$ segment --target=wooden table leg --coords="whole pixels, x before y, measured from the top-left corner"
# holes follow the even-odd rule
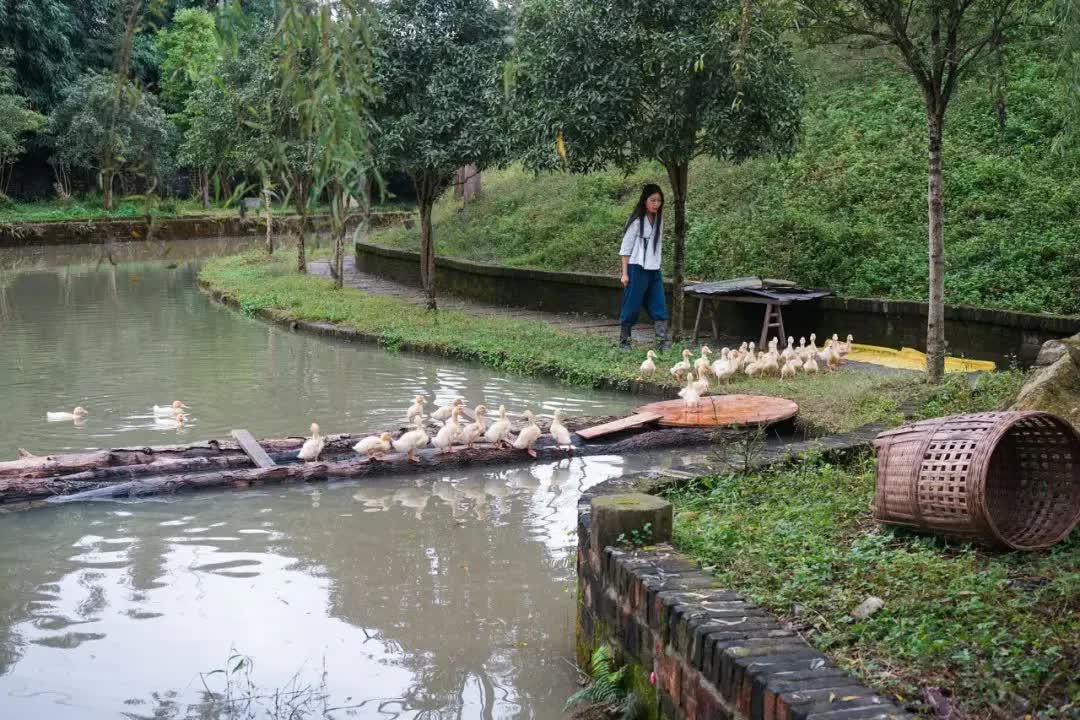
[[[697,340],[699,327],[703,308],[705,300],[704,296],[699,296],[699,304],[696,315],[696,318],[691,339],[691,344],[696,343]]]
[[[710,318],[713,332],[714,344],[718,344],[720,342],[719,321],[717,309],[718,304],[715,300],[709,303]]]
[[[770,320],[774,306],[772,303],[767,303],[765,307],[765,311],[758,348],[759,351],[765,349],[767,343]]]

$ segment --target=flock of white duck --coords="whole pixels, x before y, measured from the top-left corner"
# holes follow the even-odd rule
[[[754,343],[744,343],[737,349],[722,348],[719,357],[715,361],[709,360],[714,353],[707,345],[702,347],[698,358],[691,360],[691,350],[682,350],[682,360],[671,367],[669,372],[677,381],[686,383],[678,394],[689,405],[696,405],[702,396],[707,395],[713,379],[718,383],[728,382],[741,374],[752,377],[776,376],[784,379],[793,378],[800,373],[815,375],[824,369],[830,371],[839,367],[852,349],[854,337],[848,333],[846,341],[841,341],[836,333],[826,341],[823,348],[818,348],[816,334],[811,334],[809,344],[804,336],[796,347],[793,337],[788,337],[785,350],[778,350],[779,339],[774,337],[768,344],[768,349],[758,353]],[[642,377],[650,377],[656,373],[655,352],[650,350],[640,368]]]
[[[414,462],[420,462],[414,453],[430,445],[445,453],[455,452],[455,446],[473,449],[477,442],[485,441],[495,447],[512,447],[536,457],[534,446],[543,434],[531,409],[522,413],[526,423],[514,437],[511,430],[511,420],[504,405],[499,406],[497,419],[489,424],[487,417],[488,409],[482,403],[473,410],[474,421],[465,423],[461,420],[464,410],[464,398],[456,398],[448,404],[438,407],[429,416],[425,414],[427,399],[419,394],[407,410],[405,420],[412,428],[395,439],[387,432],[363,438],[352,447],[355,452],[374,459],[391,452],[404,453]],[[311,437],[306,440],[297,457],[304,462],[316,461],[325,447],[325,437],[321,435],[319,425],[314,422],[311,426]],[[572,447],[570,433],[563,423],[561,411],[555,410],[548,431],[560,449]],[[440,424],[432,435],[427,420]]]
[[[186,404],[179,400],[175,400],[171,404],[162,406],[154,404],[151,411],[156,425],[168,427],[183,427],[188,419],[188,414],[183,411],[190,409]],[[81,425],[89,415],[89,411],[79,405],[70,412],[63,411],[46,413],[46,421],[51,422],[69,422],[74,421],[76,425]]]

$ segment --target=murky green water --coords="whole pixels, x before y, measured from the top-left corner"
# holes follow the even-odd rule
[[[19,251],[23,270],[0,270],[0,432],[0,459],[13,458],[18,447],[39,453],[174,442],[200,438],[227,437],[231,428],[246,427],[257,437],[303,435],[314,420],[325,433],[370,430],[399,421],[416,393],[445,402],[458,395],[496,407],[504,402],[511,411],[563,408],[569,414],[597,414],[624,410],[631,404],[624,395],[586,391],[422,356],[389,353],[371,346],[332,342],[267,325],[209,301],[195,286],[196,260],[182,258],[237,248],[237,240],[126,248],[132,262],[96,264],[100,249],[51,247],[35,254]],[[191,420],[182,428],[154,420],[152,405],[167,405],[178,398],[191,407]],[[70,411],[78,405],[90,411],[85,423],[46,422],[46,411]],[[0,250],[0,268],[18,265],[13,252]]]
[[[184,495],[140,501],[70,505],[0,517],[0,718],[206,718],[320,716],[401,718],[556,718],[572,690],[575,501],[583,488],[654,461],[598,457],[519,469]],[[232,427],[247,427],[257,435],[300,434],[313,419],[330,432],[376,427],[397,420],[415,392],[445,399],[461,393],[474,402],[592,413],[623,411],[630,404],[624,396],[585,392],[438,360],[330,342],[273,328],[212,304],[194,288],[194,256],[227,249],[224,243],[116,250],[120,265],[95,265],[94,249],[68,249],[0,254],[0,415],[0,458],[12,458],[18,446],[39,452],[224,436]],[[194,421],[184,430],[156,426],[149,407],[179,398],[192,406]],[[45,412],[79,405],[91,411],[84,426],[45,422]]]

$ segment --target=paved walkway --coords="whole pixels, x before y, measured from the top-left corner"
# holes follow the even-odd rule
[[[443,294],[438,299],[439,309],[458,310],[477,315],[541,321],[561,328],[606,335],[617,341],[619,326],[617,319],[587,314],[556,313],[488,304]],[[425,304],[425,296],[421,288],[408,285],[360,271],[355,267],[355,259],[351,254],[347,254],[344,261],[345,284],[370,293],[389,296],[420,305]],[[640,324],[634,328],[633,339],[645,343],[651,343],[653,339],[652,325]],[[330,278],[330,268],[328,259],[309,262],[309,273]]]
[[[536,320],[567,329],[609,336],[613,343],[617,342],[620,327],[617,319],[587,314],[556,313],[488,304],[447,295],[438,296],[439,309],[457,310],[476,315],[505,317],[515,319]],[[350,253],[345,256],[345,284],[370,293],[394,297],[413,303],[423,305],[426,301],[422,289],[359,271],[355,265],[355,259]],[[916,371],[892,369],[882,366],[850,361],[845,365],[874,374],[897,375],[912,374]],[[632,335],[635,342],[651,346],[654,341],[654,333],[651,324],[637,324]],[[330,278],[329,260],[317,260],[309,263],[309,273]],[[723,338],[714,347],[725,345],[736,347],[742,340],[738,338]]]

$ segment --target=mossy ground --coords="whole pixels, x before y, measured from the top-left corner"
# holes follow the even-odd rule
[[[1080,532],[1048,552],[1009,553],[878,526],[871,518],[870,506],[874,493],[874,461],[868,457],[846,468],[815,460],[771,472],[704,478],[668,495],[676,510],[675,544],[713,570],[718,582],[797,624],[806,638],[868,683],[897,700],[928,711],[919,698],[922,687],[944,687],[963,711],[979,718],[1035,716],[1042,718],[1076,717],[1080,689]],[[884,609],[863,621],[852,619],[850,612],[870,595],[884,599]]]
[[[399,299],[373,295],[349,288],[337,291],[329,280],[295,273],[291,268],[292,255],[269,258],[257,252],[209,261],[199,277],[209,288],[234,300],[247,312],[272,311],[283,319],[332,322],[371,335],[388,349],[407,347],[478,362],[512,372],[551,377],[571,385],[628,389],[634,385],[642,357],[637,353],[621,354],[608,337],[560,329],[543,322],[474,315],[456,311],[425,312],[421,307]],[[799,424],[812,435],[844,432],[869,423],[898,424],[902,418],[901,405],[923,400],[933,394],[918,376],[889,376],[850,370],[784,381],[777,379],[741,379],[725,387],[725,391],[771,395],[791,399],[800,405]],[[667,368],[678,359],[681,348],[677,345],[661,357],[658,366]],[[656,380],[675,390],[675,383],[662,371]]]

